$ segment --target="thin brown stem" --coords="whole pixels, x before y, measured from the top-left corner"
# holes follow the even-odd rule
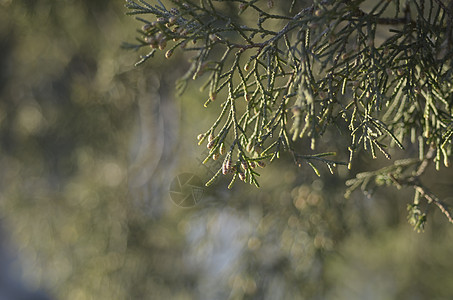
[[[441,211],[447,218],[449,222],[453,224],[453,220],[452,216],[447,207],[444,203],[428,190],[427,188],[420,185],[414,184],[413,186],[416,191],[420,193],[421,196],[425,198],[428,202],[429,203],[434,203]]]

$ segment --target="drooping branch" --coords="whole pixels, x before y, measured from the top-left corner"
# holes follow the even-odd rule
[[[453,219],[447,205],[443,202],[425,186],[421,183],[421,176],[426,172],[428,165],[434,160],[436,153],[436,148],[430,147],[421,161],[416,159],[408,160],[406,159],[397,161],[392,165],[375,171],[356,174],[356,178],[347,181],[347,185],[351,187],[346,191],[346,196],[350,196],[351,192],[360,187],[364,190],[373,188],[372,184],[394,186],[400,189],[403,187],[408,187],[414,189],[416,193],[416,196],[414,200],[414,205],[410,206],[412,210],[415,206],[417,212],[419,212],[419,198],[421,197],[425,199],[428,204],[434,203],[447,218],[449,222],[453,224]],[[423,228],[423,224],[425,220],[424,214],[418,213],[420,214],[419,218],[423,218],[423,222],[414,222],[413,226],[416,225],[417,229]],[[411,173],[410,171],[415,167],[415,168]]]

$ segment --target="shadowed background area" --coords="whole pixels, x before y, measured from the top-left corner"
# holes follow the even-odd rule
[[[177,175],[190,172],[206,182],[216,170],[215,165],[201,166],[203,148],[196,145],[196,134],[205,131],[216,118],[217,108],[203,109],[205,98],[192,83],[183,97],[174,96],[174,83],[188,68],[184,54],[178,53],[168,61],[160,53],[146,65],[134,68],[139,53],[120,49],[122,42],[133,41],[140,23],[126,15],[123,1],[29,0],[25,1],[0,0],[0,299],[75,299],[446,299],[453,294],[452,267],[453,231],[439,211],[432,209],[426,232],[417,235],[406,221],[406,205],[412,196],[411,191],[386,190],[369,197],[356,193],[348,200],[343,199],[344,181],[352,176],[342,169],[332,177],[326,169],[320,180],[305,166],[297,169],[288,156],[262,170],[261,190],[238,182],[231,191],[226,188],[228,181],[222,179],[203,191],[203,198],[192,208],[177,207],[169,196],[170,185]],[[430,170],[430,184],[444,200],[451,200],[451,169],[436,173]],[[369,163],[370,157],[359,158],[357,171],[379,167],[384,161]]]

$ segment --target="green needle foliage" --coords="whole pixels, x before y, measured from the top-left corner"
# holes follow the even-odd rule
[[[169,1],[166,6],[159,0],[154,3],[127,0],[128,14],[135,15],[143,24],[136,44],[125,44],[130,48],[151,48],[150,52],[142,56],[139,64],[154,56],[157,51],[166,49],[165,57],[170,58],[175,51],[186,51],[192,53],[191,66],[186,75],[177,84],[178,91],[183,91],[189,79],[205,79],[202,88],[207,90],[206,107],[215,103],[222,107],[220,115],[211,127],[198,137],[200,145],[206,140],[209,151],[208,159],[223,159],[224,163],[213,179],[221,175],[233,174],[231,183],[238,179],[258,185],[255,165],[265,166],[265,161],[273,161],[283,151],[290,152],[297,166],[307,162],[319,176],[318,165],[325,164],[331,172],[339,163],[350,167],[356,153],[365,150],[375,159],[379,151],[390,160],[389,147],[396,146],[400,148],[416,145],[420,154],[418,159],[398,161],[389,167],[372,173],[361,174],[347,183],[351,186],[347,194],[359,187],[366,191],[373,181],[375,185],[412,186],[415,190],[414,204],[409,207],[409,220],[418,229],[422,229],[426,218],[419,208],[421,198],[438,205],[452,223],[452,218],[443,204],[429,193],[419,180],[428,163],[433,162],[438,170],[442,163],[448,167],[452,150],[453,60],[453,1],[431,0],[402,1],[398,0],[359,1],[349,0],[314,1],[310,3],[294,0],[290,3],[275,3],[271,0],[231,0]],[[311,154],[303,153],[297,140],[309,139],[313,151],[325,132],[333,127],[349,136],[349,161],[345,162],[330,159],[334,152]]]

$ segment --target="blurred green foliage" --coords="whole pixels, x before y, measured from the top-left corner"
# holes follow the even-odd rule
[[[216,116],[203,110],[198,91],[192,90],[183,99],[174,100],[173,81],[185,72],[186,65],[177,59],[163,68],[159,58],[147,67],[134,68],[135,54],[120,49],[121,42],[132,39],[130,34],[136,26],[125,14],[123,2],[97,1],[16,1],[0,0],[0,222],[12,246],[6,246],[6,237],[0,245],[15,250],[17,258],[9,271],[20,276],[28,288],[44,290],[55,299],[379,299],[446,299],[453,294],[450,253],[453,249],[451,229],[438,211],[434,212],[424,235],[415,234],[406,223],[405,191],[386,191],[367,198],[355,193],[348,201],[343,198],[344,180],[350,176],[340,170],[335,178],[326,174],[314,181],[313,173],[297,170],[287,158],[266,168],[262,175],[263,189],[258,189],[238,183],[230,192],[226,188],[227,182],[220,180],[206,191],[202,203],[190,209],[177,208],[168,198],[168,188],[173,177],[183,170],[203,173],[196,163],[201,150],[195,147],[197,133]],[[444,176],[437,181],[433,175],[430,183],[442,188],[439,196],[447,200],[452,191],[449,173],[442,171]],[[353,172],[366,170],[370,165],[363,165]]]

